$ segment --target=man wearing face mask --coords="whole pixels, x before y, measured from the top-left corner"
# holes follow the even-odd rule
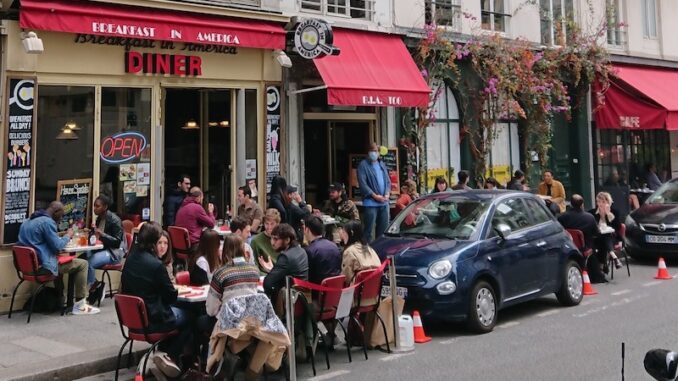
[[[384,163],[379,158],[379,149],[376,143],[371,143],[368,153],[368,158],[363,160],[358,167],[357,174],[360,190],[363,198],[364,216],[364,236],[370,241],[383,235],[389,220],[389,199],[391,187],[391,183],[389,175]]]

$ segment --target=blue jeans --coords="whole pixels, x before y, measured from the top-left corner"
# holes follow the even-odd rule
[[[383,205],[385,206],[373,207],[364,207],[364,237],[370,242],[377,238],[381,237],[387,228],[389,220],[389,205]],[[374,235],[372,234],[374,229]]]
[[[100,250],[102,251],[90,252],[87,253],[87,259],[89,266],[88,274],[87,279],[88,286],[91,286],[96,280],[96,276],[95,269],[99,269],[105,265],[118,263],[118,261],[113,258],[111,254],[108,250]]]

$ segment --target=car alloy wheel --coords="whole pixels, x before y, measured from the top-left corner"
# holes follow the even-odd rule
[[[495,314],[496,312],[496,308],[493,294],[489,289],[485,288],[481,288],[478,292],[476,296],[476,313],[479,321],[483,326],[487,327],[491,325],[494,321]]]
[[[567,279],[567,283],[568,291],[572,300],[579,300],[582,295],[583,283],[582,276],[578,268],[572,266],[568,268]]]

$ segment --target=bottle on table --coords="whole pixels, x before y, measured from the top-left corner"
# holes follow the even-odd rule
[[[94,246],[96,243],[97,239],[95,233],[96,225],[94,224],[92,224],[91,229],[90,227],[88,241],[90,246]]]

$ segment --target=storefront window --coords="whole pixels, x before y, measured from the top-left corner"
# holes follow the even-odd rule
[[[137,223],[144,219],[148,219],[150,210],[151,136],[151,90],[135,88],[102,88],[100,166],[100,193],[109,196],[114,204],[109,208],[124,219],[130,219]]]
[[[95,96],[95,87],[40,85],[38,91],[38,113],[36,131],[37,146],[34,152],[36,161],[35,180],[35,209],[46,208],[50,202],[56,200],[57,182],[64,180],[83,179],[91,179],[93,175],[94,114]]]

